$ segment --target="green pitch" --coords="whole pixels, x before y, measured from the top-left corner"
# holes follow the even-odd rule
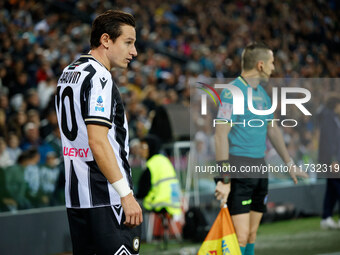
[[[313,218],[309,218],[292,220],[266,224],[262,224],[259,229],[255,252],[256,255],[310,255],[340,255],[340,230],[320,230],[320,218],[315,217]],[[142,243],[140,254],[143,255],[149,254],[166,255],[195,255],[201,244],[185,242],[179,243],[170,240],[167,251],[162,251],[159,244],[148,244]]]
[[[262,255],[268,255],[272,254],[279,255],[283,254],[298,255],[314,255],[338,252],[340,255],[340,230],[320,230],[320,218],[307,218],[303,219],[293,220],[261,225],[259,229],[256,250],[257,254]]]

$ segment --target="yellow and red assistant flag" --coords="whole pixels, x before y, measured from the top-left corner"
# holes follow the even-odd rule
[[[236,234],[231,218],[229,211],[227,207],[222,208],[205,239],[200,248],[197,255],[241,255],[241,253]]]

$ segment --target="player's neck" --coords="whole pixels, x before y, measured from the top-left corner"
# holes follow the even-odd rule
[[[98,48],[90,50],[89,54],[90,54],[98,61],[103,65],[109,70],[111,70],[110,62],[109,61],[105,54],[104,55],[103,49],[99,48],[102,46],[99,46]]]
[[[244,80],[245,78],[245,80],[252,88],[256,89],[258,86],[260,82],[260,78],[258,72],[255,70],[251,70],[249,71],[242,71],[241,75]]]

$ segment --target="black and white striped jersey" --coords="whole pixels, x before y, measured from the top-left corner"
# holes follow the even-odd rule
[[[62,74],[58,81],[55,104],[61,136],[63,150],[65,169],[66,183],[65,187],[66,207],[71,208],[90,208],[120,204],[120,198],[118,194],[107,180],[100,170],[92,154],[88,141],[88,137],[86,125],[90,124],[103,125],[109,127],[108,138],[117,160],[118,165],[123,176],[132,189],[131,171],[128,161],[129,148],[128,147],[128,128],[122,100],[118,89],[112,78],[110,72],[100,63],[90,55],[82,55],[79,59],[64,69]]]

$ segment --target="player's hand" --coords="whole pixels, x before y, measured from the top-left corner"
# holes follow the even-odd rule
[[[295,184],[299,183],[298,182],[297,177],[308,178],[309,176],[304,170],[294,164],[294,165],[291,166],[289,170],[289,173]]]
[[[131,192],[126,196],[121,198],[121,202],[123,210],[125,214],[125,220],[124,224],[128,226],[129,227],[135,227],[141,224],[143,221],[142,209],[134,197]]]
[[[220,200],[220,205],[222,208],[226,204],[228,196],[229,196],[230,190],[230,183],[226,184],[225,184],[220,181],[219,180],[216,186],[215,193],[215,195],[216,199]]]

